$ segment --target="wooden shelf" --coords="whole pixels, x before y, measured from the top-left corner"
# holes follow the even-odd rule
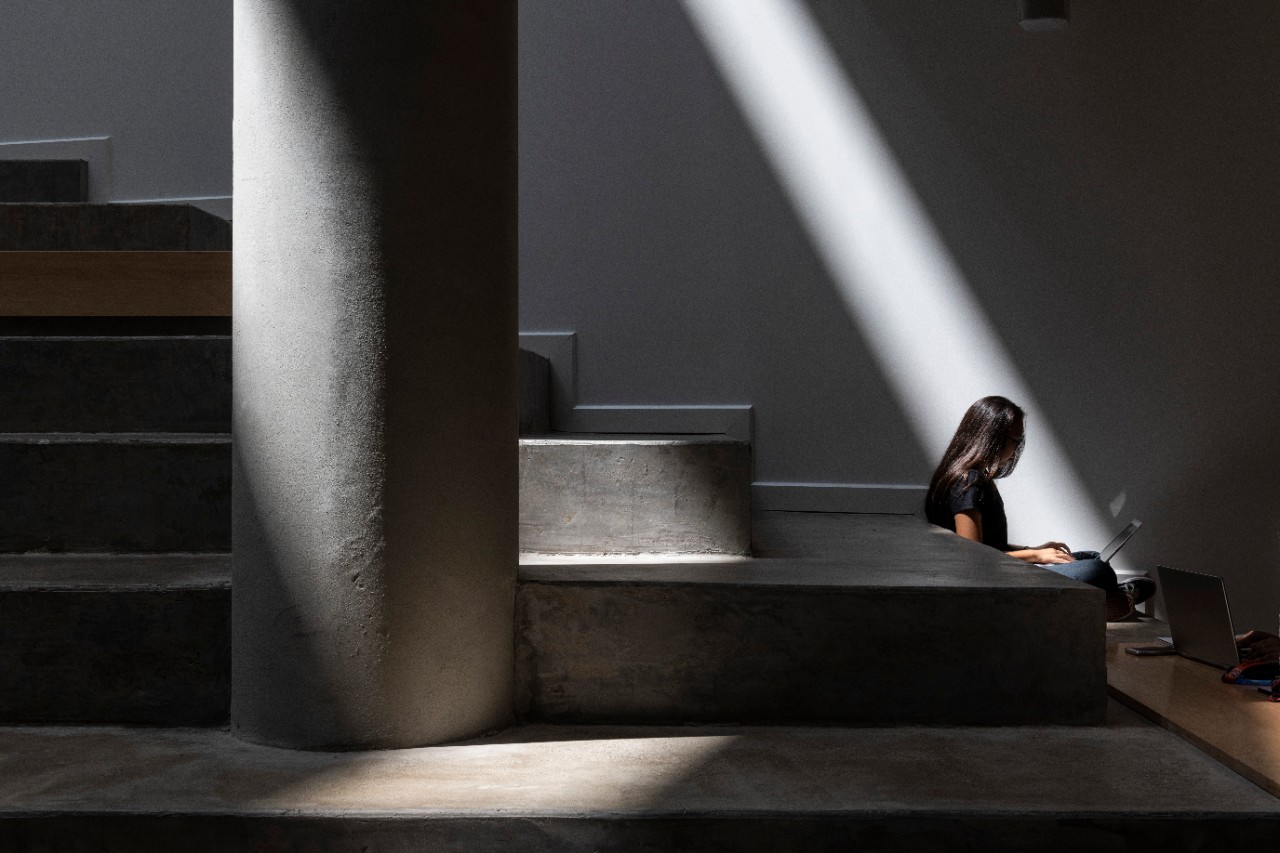
[[[231,313],[231,251],[176,251],[154,252],[126,251],[65,251],[21,252],[0,252],[0,317],[228,317]]]
[[[1280,704],[1271,702],[1254,687],[1226,684],[1221,681],[1222,670],[1175,655],[1142,657],[1125,654],[1125,646],[1150,644],[1156,636],[1169,634],[1166,623],[1145,619],[1140,622],[1114,623],[1108,626],[1107,665],[1109,694],[1163,727],[1178,734],[1219,761],[1272,794],[1280,797]]]

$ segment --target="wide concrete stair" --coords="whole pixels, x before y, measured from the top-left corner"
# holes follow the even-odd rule
[[[58,334],[58,324],[28,322],[28,333],[0,335],[0,363],[5,366],[5,405],[0,410],[0,432],[7,433],[167,433],[229,433],[231,413],[230,338],[227,334],[146,334],[154,329],[140,327],[120,329],[122,322],[108,321],[98,324],[102,329],[126,332],[114,335],[94,334]],[[62,321],[62,331],[86,330],[83,321],[76,330],[70,321]]]
[[[179,390],[193,374],[202,374],[197,389],[230,382],[202,372],[211,345],[225,353],[227,338],[158,337],[149,339],[9,336],[0,341],[16,379],[0,388],[0,404],[7,432],[0,434],[0,465],[7,474],[0,487],[0,622],[0,720],[6,723],[107,722],[179,725],[215,724],[227,719],[229,673],[230,507],[230,442],[225,408],[196,400]],[[137,375],[112,368],[141,367]]]
[[[0,719],[5,723],[100,723],[107,721],[157,725],[218,725],[226,720],[229,698],[230,625],[229,616],[230,557],[224,554],[153,555],[83,554],[75,555],[0,555]]]
[[[0,489],[0,512],[6,520],[0,532],[0,552],[205,552],[230,550],[230,438],[227,433],[0,433],[0,469],[6,472],[5,482]]]
[[[759,513],[754,518],[756,557],[735,560],[597,561],[526,557],[518,593],[518,687],[523,718],[553,722],[887,725],[1095,725],[1103,722],[1106,687],[1103,593],[969,543],[912,517],[804,513]]]
[[[9,164],[0,170],[0,310],[0,360],[7,378],[0,391],[0,624],[0,722],[117,723],[209,726],[226,720],[229,695],[230,477],[230,379],[229,294],[229,224],[185,205],[90,205],[63,192],[74,174],[83,176],[83,164]]]
[[[0,252],[0,360],[11,380],[0,391],[0,612],[0,842],[0,850],[399,850],[658,851],[993,850],[1240,850],[1271,843],[1280,825],[1277,800],[1174,736],[1108,702],[1102,593],[904,517],[750,511],[751,447],[723,436],[570,435],[554,433],[547,362],[521,353],[521,564],[516,592],[517,726],[468,742],[423,749],[351,754],[291,752],[248,744],[228,734],[230,644],[230,356],[228,253],[198,250],[218,229],[187,210],[107,211],[53,197],[75,169],[11,179],[0,168],[0,192],[49,191],[0,213],[0,230],[20,251]]]

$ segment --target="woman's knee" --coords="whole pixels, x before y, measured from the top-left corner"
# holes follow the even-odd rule
[[[1078,560],[1073,563],[1064,565],[1073,567],[1072,576],[1090,585],[1106,590],[1114,590],[1117,586],[1117,577],[1114,571],[1108,563],[1099,559],[1092,559]]]

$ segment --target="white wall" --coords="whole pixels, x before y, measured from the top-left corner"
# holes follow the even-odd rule
[[[1273,628],[1280,594],[1275,578],[1280,552],[1279,450],[1271,438],[1280,419],[1280,386],[1270,375],[1280,356],[1279,228],[1280,69],[1269,60],[1280,26],[1266,4],[1209,5],[1182,0],[1151,8],[1078,0],[1066,33],[1030,36],[1016,27],[1016,5],[1002,0],[957,4],[912,0],[815,0],[807,3],[961,271],[1063,446],[1099,516],[1141,517],[1148,525],[1126,550],[1133,569],[1164,563],[1226,575],[1239,622]],[[868,484],[924,483],[935,460],[917,441],[720,74],[676,0],[523,0],[521,9],[522,329],[577,331],[581,401],[617,404],[751,403],[755,408],[757,480]],[[1018,530],[1017,506],[1010,506],[1014,535],[1047,539],[1055,530]],[[952,351],[938,340],[939,360]]]
[[[230,215],[231,173],[231,0],[176,2],[169,0],[44,0],[5,3],[0,31],[0,55],[3,59],[0,158],[89,157],[91,188],[95,200],[203,199],[199,204],[223,215]],[[56,144],[66,139],[87,141]]]

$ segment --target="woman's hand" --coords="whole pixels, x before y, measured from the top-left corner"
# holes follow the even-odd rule
[[[1038,546],[1036,550],[1052,549],[1061,551],[1071,556],[1071,550],[1064,542],[1050,541]]]
[[[1266,632],[1252,630],[1235,638],[1237,647],[1243,650],[1247,648],[1249,659],[1277,659],[1280,655],[1280,637]]]
[[[1036,549],[1030,549],[1032,553],[1032,562],[1042,564],[1059,564],[1073,562],[1076,558],[1060,543],[1048,543]]]

